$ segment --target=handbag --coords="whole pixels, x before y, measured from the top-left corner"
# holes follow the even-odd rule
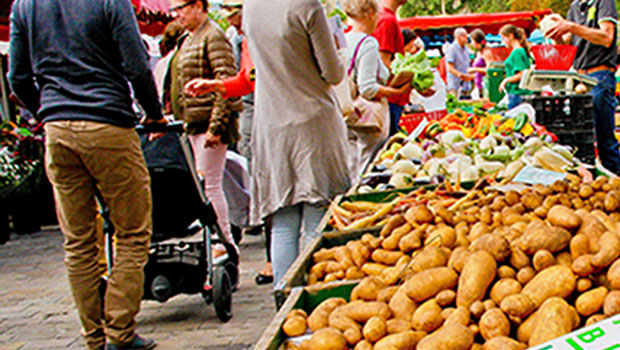
[[[365,36],[356,47],[347,72],[347,79],[352,100],[352,112],[345,115],[345,122],[349,128],[358,131],[368,133],[379,133],[385,128],[384,124],[385,116],[389,114],[389,107],[385,98],[378,101],[370,100],[359,94],[358,87],[353,76],[353,72],[358,52],[362,44],[369,36]]]

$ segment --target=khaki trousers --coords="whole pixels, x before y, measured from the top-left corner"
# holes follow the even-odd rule
[[[90,349],[102,349],[106,336],[111,343],[127,342],[133,340],[136,324],[135,317],[139,311],[143,291],[144,279],[143,269],[148,259],[148,251],[152,230],[150,180],[141,149],[139,138],[134,130],[101,123],[85,121],[59,121],[46,123],[46,171],[53,186],[59,223],[65,238],[65,263],[72,292],[83,328],[83,334]],[[102,313],[99,289],[102,270],[98,262],[101,252],[98,245],[96,222],[97,211],[95,193],[98,188],[110,210],[110,217],[115,229],[115,246],[114,265],[108,280],[104,309],[105,320],[101,319]]]

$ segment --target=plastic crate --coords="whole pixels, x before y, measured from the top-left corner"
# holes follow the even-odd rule
[[[565,71],[570,69],[574,61],[577,51],[577,47],[572,45],[536,45],[531,47],[531,51],[536,61],[536,70],[556,70]]]
[[[526,101],[530,103],[534,108],[536,112],[536,122],[544,126],[558,137],[558,143],[574,147],[578,150],[576,156],[583,162],[589,164],[594,164],[596,156],[595,148],[594,114],[593,103],[593,99],[591,95],[568,95],[566,96],[537,96],[527,97]]]
[[[416,129],[417,127],[424,118],[428,119],[430,121],[439,120],[447,114],[447,110],[438,110],[438,111],[418,113],[402,114],[400,120],[399,125],[405,129],[409,133]]]
[[[592,129],[594,126],[594,113],[593,100],[591,95],[570,95],[566,96],[537,96],[527,97],[526,101],[530,103],[534,108],[536,112],[536,123],[543,125],[549,129]]]

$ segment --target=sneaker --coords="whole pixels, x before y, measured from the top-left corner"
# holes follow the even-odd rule
[[[114,344],[106,343],[105,350],[150,350],[156,347],[156,343],[153,339],[147,338],[143,338],[136,334],[131,342],[123,344]]]

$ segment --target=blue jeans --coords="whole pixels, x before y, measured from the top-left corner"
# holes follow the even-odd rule
[[[508,108],[509,110],[514,108],[515,107],[516,107],[522,103],[522,96],[520,95],[512,94],[508,94]]]
[[[277,288],[278,283],[282,278],[298,256],[299,251],[309,244],[309,243],[320,234],[315,231],[326,211],[323,205],[315,205],[307,203],[301,203],[299,204],[285,207],[279,210],[273,215],[272,228],[271,254],[274,278],[274,288]],[[300,234],[302,239],[300,250]],[[303,225],[303,235],[301,231]]]
[[[399,123],[401,115],[405,107],[390,103],[389,102],[390,120],[390,132],[389,134],[390,136],[395,134],[400,130]]]
[[[594,109],[594,116],[596,136],[599,157],[604,167],[616,174],[620,175],[620,158],[619,145],[614,133],[615,127],[615,110],[617,103],[615,98],[616,82],[614,73],[607,71],[598,71],[588,75],[600,81],[593,89],[591,93],[593,97]]]

